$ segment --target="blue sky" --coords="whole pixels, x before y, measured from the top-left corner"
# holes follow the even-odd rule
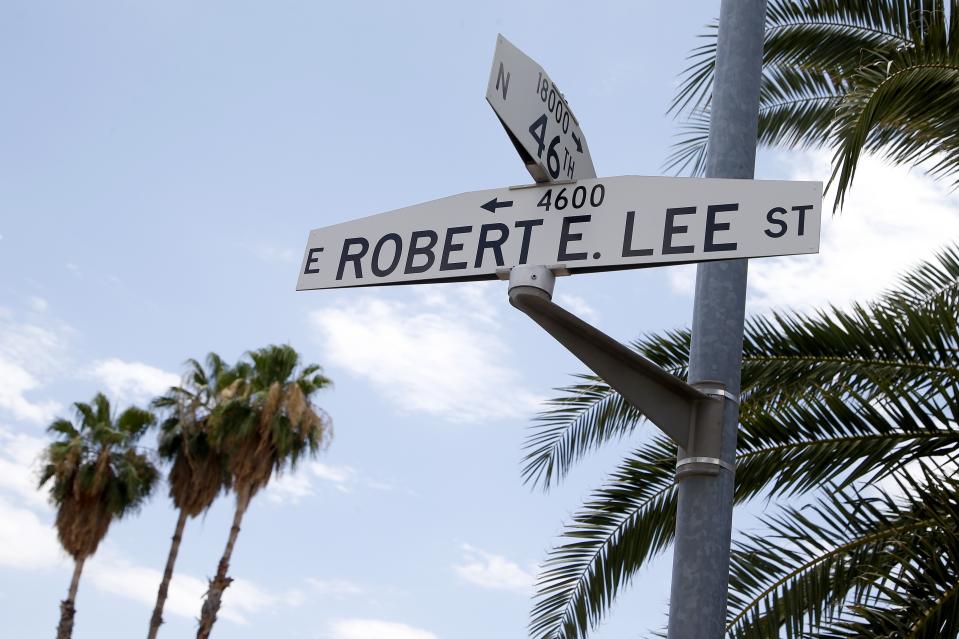
[[[269,343],[289,342],[335,380],[335,388],[317,397],[337,429],[331,450],[258,495],[243,525],[217,636],[320,639],[468,639],[525,637],[531,580],[564,521],[630,443],[602,451],[580,465],[564,485],[545,496],[521,485],[522,441],[540,402],[582,367],[507,303],[505,283],[417,286],[394,289],[294,292],[296,273],[308,230],[461,192],[529,182],[529,177],[483,97],[497,32],[541,63],[564,90],[582,125],[599,175],[658,174],[677,127],[663,114],[694,38],[718,11],[718,2],[650,3],[488,2],[484,3],[146,2],[42,3],[8,0],[0,10],[0,353],[0,617],[10,637],[49,637],[68,584],[69,564],[56,544],[50,507],[34,488],[35,456],[45,441],[44,425],[102,389],[118,403],[144,402],[178,378],[183,360],[216,351],[228,359]],[[756,261],[751,267],[750,311],[847,302],[882,290],[901,269],[959,234],[959,200],[941,184],[867,159],[843,216],[825,221],[821,255]],[[120,638],[144,633],[176,516],[162,488],[138,516],[115,524],[81,580],[75,637]],[[691,313],[690,267],[565,277],[557,282],[557,300],[621,339],[687,324]],[[161,637],[187,635],[226,537],[233,504],[225,498],[187,528]],[[638,577],[596,637],[632,636],[665,623],[669,555]],[[827,178],[828,154],[763,153],[758,175],[778,179]],[[749,526],[757,508],[737,514],[737,526]]]

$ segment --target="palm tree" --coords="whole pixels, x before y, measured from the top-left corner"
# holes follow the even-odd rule
[[[158,476],[157,469],[146,454],[136,451],[135,443],[155,421],[153,414],[133,406],[116,416],[112,414],[109,399],[98,393],[89,404],[80,402],[75,403],[76,423],[66,419],[56,419],[47,429],[58,438],[45,449],[39,487],[50,483],[50,498],[57,510],[55,522],[60,543],[74,560],[75,565],[67,596],[60,606],[61,613],[57,633],[58,639],[66,639],[72,636],[75,611],[75,597],[85,560],[94,554],[112,522],[136,510],[149,496]]]
[[[153,401],[154,408],[168,411],[161,425],[158,449],[161,458],[171,463],[168,480],[170,497],[179,513],[167,560],[150,623],[148,639],[155,639],[163,621],[162,614],[187,518],[195,517],[208,510],[218,495],[229,488],[230,476],[227,471],[225,457],[213,443],[214,438],[210,431],[210,416],[224,397],[228,395],[236,380],[230,369],[216,353],[208,353],[205,368],[196,360],[187,360],[188,369],[181,386],[171,387],[167,393]]]
[[[216,444],[228,453],[228,465],[236,498],[235,514],[224,552],[218,564],[217,573],[210,583],[202,609],[197,639],[206,639],[210,634],[221,604],[222,594],[232,581],[227,575],[230,561],[242,519],[253,497],[268,484],[273,474],[295,464],[305,454],[315,455],[321,447],[328,443],[332,434],[331,422],[327,414],[311,403],[312,394],[331,385],[318,365],[313,364],[300,368],[298,354],[292,347],[272,345],[247,354],[247,360],[239,363],[235,370],[238,380],[234,394],[212,414],[213,430],[218,438]]]
[[[798,498],[815,500],[806,510],[786,506],[764,519],[765,529],[738,541],[732,557],[727,633],[732,637],[860,637],[945,637],[959,634],[959,509],[959,486],[953,478],[959,441],[959,250],[954,246],[905,275],[897,288],[871,303],[807,314],[775,313],[750,319],[746,327],[735,500]],[[677,450],[670,440],[658,435],[641,442],[571,519],[559,544],[550,551],[538,581],[530,628],[533,637],[556,639],[582,638],[606,615],[613,601],[641,567],[669,546],[674,534],[676,493],[673,481]],[[598,378],[587,376],[567,388],[540,417],[527,441],[524,477],[528,483],[546,488],[562,479],[576,461],[603,444],[636,434],[643,416]],[[638,352],[680,377],[685,377],[689,345],[688,330],[645,336],[633,345]]]
[[[863,152],[879,153],[893,163],[911,165],[924,163],[934,176],[954,175],[959,167],[959,115],[955,108],[959,95],[959,2],[938,0],[769,0],[766,21],[763,74],[760,99],[759,140],[766,145],[787,148],[827,147],[835,150],[833,173],[838,206],[842,204],[855,175],[857,163]],[[713,24],[703,45],[694,50],[671,111],[688,117],[687,129],[667,162],[667,168],[701,173],[704,168],[711,92],[716,49],[716,30]]]

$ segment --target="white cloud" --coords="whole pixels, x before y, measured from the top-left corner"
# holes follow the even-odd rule
[[[831,304],[842,306],[852,301],[867,301],[896,284],[899,275],[921,260],[928,259],[945,244],[959,238],[959,196],[951,192],[948,184],[934,181],[920,171],[890,166],[876,158],[866,157],[860,163],[856,178],[842,212],[834,217],[831,213],[832,196],[825,198],[820,253],[815,255],[757,259],[750,262],[749,285],[749,311],[761,311],[773,307],[787,307],[806,310]],[[829,156],[826,152],[793,156],[791,180],[821,180],[829,175]],[[675,291],[689,294],[693,292],[695,267],[671,267],[669,278]]]
[[[61,550],[52,524],[46,521],[50,513],[50,507],[47,501],[47,491],[38,489],[37,483],[38,457],[47,441],[0,425],[0,565],[25,570],[40,570],[54,568],[67,563],[66,554]]]
[[[0,425],[0,489],[14,493],[20,499],[36,509],[44,510],[48,508],[47,492],[37,488],[39,456],[48,440],[9,430]]]
[[[52,523],[46,523],[33,511],[15,506],[0,495],[0,566],[32,571],[72,566],[71,560],[60,546]],[[159,570],[136,564],[124,558],[108,545],[100,550],[84,567],[84,582],[88,581],[99,590],[138,602],[150,608],[155,604],[156,593],[162,575]],[[249,581],[238,579],[233,582],[224,594],[220,617],[241,624],[247,623],[247,616],[275,609],[281,604],[296,605],[296,591],[283,594],[271,594]],[[207,587],[207,581],[178,571],[172,578],[165,613],[193,619],[198,616]]]
[[[0,409],[15,419],[35,423],[43,423],[51,420],[60,408],[60,404],[54,401],[37,401],[29,396],[41,387],[41,378],[47,379],[56,375],[65,368],[64,335],[69,331],[65,328],[50,329],[35,325],[17,322],[11,312],[5,310],[0,316],[0,401]]]
[[[555,298],[555,302],[586,321],[594,323],[599,320],[599,314],[583,297],[565,293],[558,293]]]
[[[265,494],[269,502],[276,504],[298,503],[302,499],[315,494],[309,477],[300,472],[294,473],[286,472],[270,482]]]
[[[333,466],[318,462],[312,462],[309,467],[313,475],[323,480],[331,482],[340,487],[345,487],[356,480],[357,473],[351,466]]]
[[[146,401],[164,392],[171,386],[178,385],[180,380],[177,375],[147,364],[139,362],[128,362],[115,358],[94,362],[91,368],[91,374],[106,386],[111,396],[118,401]]]
[[[463,579],[475,585],[490,589],[507,590],[523,594],[529,594],[535,579],[533,573],[523,569],[517,564],[502,556],[487,552],[467,544],[461,546],[463,553],[463,563],[453,566],[454,572]]]
[[[45,312],[49,307],[48,301],[43,298],[36,296],[31,296],[28,301],[28,305],[30,308],[32,310],[39,313]]]
[[[481,285],[450,287],[433,286],[413,293],[419,297],[416,303],[389,301],[369,294],[348,304],[313,311],[309,319],[319,333],[326,352],[327,361],[369,381],[379,392],[402,410],[439,416],[453,422],[469,422],[526,416],[536,410],[538,398],[523,388],[518,373],[501,362],[507,360],[507,350],[503,342],[489,327],[493,325],[497,306],[504,306],[503,295],[491,300],[489,288]]]
[[[695,293],[696,264],[685,264],[667,267],[667,272],[669,283],[673,291],[677,293],[690,296]]]
[[[368,619],[345,619],[334,622],[330,628],[330,639],[438,639],[438,636],[431,632],[413,627],[402,623]]]
[[[15,506],[0,495],[0,565],[21,569],[33,570],[54,568],[66,562],[65,555],[61,550],[53,526],[44,522],[33,511]]]
[[[34,402],[28,399],[26,394],[40,387],[39,381],[22,366],[0,358],[0,409],[5,409],[16,419],[30,422],[39,423],[51,421],[61,406],[55,401]]]
[[[300,465],[294,473],[284,473],[270,483],[266,493],[269,501],[275,504],[297,503],[304,498],[315,494],[312,478],[331,484],[335,489],[343,493],[350,493],[356,485],[360,484],[376,490],[392,490],[396,488],[391,484],[363,476],[351,466],[336,466],[314,461],[307,464]]]
[[[162,575],[161,571],[135,564],[106,548],[98,552],[84,569],[85,575],[98,590],[138,602],[152,608],[155,603],[157,591]],[[273,610],[282,603],[292,603],[282,595],[269,593],[249,581],[235,579],[224,593],[219,617],[240,624],[247,624],[249,615]],[[165,614],[171,614],[190,619],[198,618],[208,585],[207,581],[178,571],[173,576],[164,610]]]
[[[357,596],[367,594],[367,589],[355,583],[343,580],[322,580],[308,577],[307,582],[312,592],[316,595],[324,597],[333,597],[339,599],[351,596]]]
[[[930,258],[945,243],[959,239],[959,197],[951,192],[948,183],[937,182],[920,172],[890,166],[875,158],[867,157],[861,161],[857,175],[842,213],[836,216],[824,214],[823,237],[819,255],[755,261],[751,267],[750,281],[752,303],[764,307],[777,306],[810,307],[872,298],[896,284],[898,276],[919,261]],[[818,176],[827,175],[829,155],[820,154],[814,156],[791,177],[795,179],[814,179]],[[825,206],[832,206],[830,196]]]

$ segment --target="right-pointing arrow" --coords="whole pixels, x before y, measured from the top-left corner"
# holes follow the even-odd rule
[[[576,145],[577,149],[578,152],[582,153],[583,149],[581,141],[576,135],[575,132],[571,132],[571,135]]]

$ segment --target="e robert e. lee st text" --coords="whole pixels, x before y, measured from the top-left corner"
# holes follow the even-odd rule
[[[468,269],[470,257],[474,268],[481,268],[488,251],[492,254],[497,267],[504,267],[503,246],[512,237],[520,236],[519,265],[526,264],[533,233],[545,223],[543,218],[513,221],[512,227],[501,222],[449,227],[445,230],[439,256],[436,250],[441,234],[429,229],[411,231],[407,243],[397,232],[386,233],[374,243],[364,237],[349,237],[344,240],[337,265],[336,280],[341,281],[348,268],[352,267],[354,279],[362,280],[367,272],[375,278],[389,277],[402,265],[402,274],[422,274],[433,268],[439,258],[439,272],[447,272]],[[666,208],[660,246],[637,245],[634,231],[636,211],[626,210],[621,257],[630,258],[656,255],[657,250],[663,255],[678,255],[695,253],[696,244],[683,244],[681,236],[687,234],[688,226],[682,223],[683,216],[698,214],[699,209],[693,206]],[[739,203],[707,204],[702,250],[707,253],[736,251],[737,242],[720,242],[716,234],[731,229],[729,218],[719,217],[739,210]],[[566,263],[588,260],[588,252],[575,250],[574,244],[582,239],[581,225],[591,222],[592,214],[563,216],[557,246],[556,263]],[[790,213],[795,214],[795,229],[798,237],[805,234],[805,213],[814,208],[812,204],[789,207],[773,207],[765,216],[768,227],[762,232],[771,239],[783,237],[790,228]],[[317,266],[323,247],[313,247],[308,252],[304,274],[316,274],[320,272]],[[471,256],[459,255],[465,251],[462,237],[478,231],[476,250]],[[563,195],[559,193],[551,205],[556,209],[565,208]],[[580,207],[587,202],[584,196],[566,200],[572,208],[574,200]],[[537,206],[549,209],[548,190]],[[593,198],[591,203],[600,204],[604,192]],[[599,252],[592,254],[593,259],[600,259]],[[369,269],[364,272],[364,261]]]

